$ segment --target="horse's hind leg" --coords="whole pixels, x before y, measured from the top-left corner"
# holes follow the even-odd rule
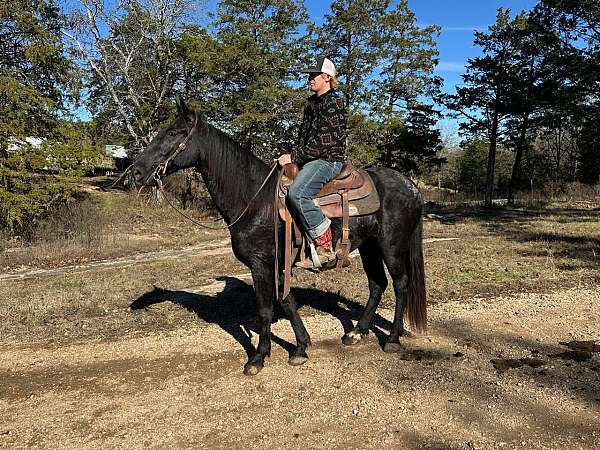
[[[404,332],[403,322],[404,312],[406,306],[408,282],[408,275],[406,269],[404,255],[400,258],[395,255],[385,255],[386,266],[392,278],[396,301],[394,319],[389,337],[388,337],[384,346],[384,351],[389,353],[393,352],[397,352],[401,350],[399,338]]]
[[[282,302],[281,305],[283,309],[290,321],[295,335],[297,344],[295,349],[291,355],[288,361],[290,365],[296,366],[304,364],[309,359],[305,349],[310,345],[310,337],[302,321],[297,309],[297,305],[294,297],[291,292]]]
[[[367,335],[372,323],[375,312],[380,302],[388,283],[384,268],[382,254],[378,243],[374,239],[370,239],[362,244],[359,249],[364,270],[368,278],[369,290],[369,298],[366,306],[354,329],[345,334],[341,341],[346,345],[353,345],[359,343],[363,337]]]

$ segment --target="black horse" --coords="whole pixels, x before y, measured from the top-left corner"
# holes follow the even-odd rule
[[[207,188],[219,212],[230,228],[232,249],[236,257],[251,270],[255,292],[260,333],[257,351],[245,364],[244,374],[255,375],[263,368],[265,358],[270,355],[271,347],[270,331],[277,291],[275,284],[274,210],[273,205],[277,177],[269,172],[269,167],[248,150],[240,146],[225,134],[209,124],[179,100],[177,119],[159,133],[135,161],[131,169],[135,182],[139,185],[154,184],[158,174],[168,174],[184,168],[193,167],[200,171]],[[384,269],[384,263],[392,279],[396,300],[395,314],[390,334],[384,346],[386,352],[399,351],[404,316],[416,331],[426,330],[426,310],[425,279],[422,246],[421,198],[418,189],[409,179],[397,172],[386,168],[373,168],[368,170],[379,193],[381,204],[379,211],[372,215],[350,218],[351,250],[358,248],[368,280],[370,294],[366,307],[354,329],[345,334],[342,340],[345,345],[357,344],[369,331],[377,308],[388,282]],[[280,304],[290,320],[298,344],[288,360],[291,365],[300,365],[308,360],[306,350],[310,343],[310,338],[298,313],[293,294],[289,294]],[[333,219],[332,224],[334,242],[341,236],[341,219]],[[283,255],[281,250],[278,257],[281,262]]]

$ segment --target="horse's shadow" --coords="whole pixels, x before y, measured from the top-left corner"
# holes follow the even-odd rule
[[[226,277],[216,278],[225,283],[224,289],[215,295],[157,288],[142,295],[130,304],[130,310],[140,310],[159,303],[170,302],[196,314],[204,322],[217,325],[231,336],[242,346],[249,358],[255,354],[256,350],[251,341],[252,333],[258,334],[259,330],[256,321],[256,309],[254,288],[245,282],[234,277]],[[319,312],[329,314],[339,320],[345,333],[353,329],[353,320],[357,321],[364,309],[363,305],[340,295],[313,289],[297,288],[291,290],[299,308],[307,306]],[[371,329],[377,337],[381,347],[385,342],[385,331],[391,329],[391,323],[376,313]],[[272,333],[272,340],[291,354],[296,346]],[[287,318],[280,305],[276,302],[273,322]]]

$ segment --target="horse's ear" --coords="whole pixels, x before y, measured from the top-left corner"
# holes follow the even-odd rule
[[[178,112],[179,115],[187,119],[188,118],[193,115],[193,112],[192,112],[184,101],[182,97],[178,96],[176,99],[176,104]]]

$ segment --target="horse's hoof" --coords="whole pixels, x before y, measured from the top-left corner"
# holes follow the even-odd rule
[[[397,353],[401,351],[402,349],[401,344],[397,342],[387,342],[384,346],[384,352],[389,353]]]
[[[291,356],[288,361],[288,363],[292,366],[298,366],[302,365],[308,361],[308,356],[294,355],[296,356]]]
[[[361,333],[353,330],[345,334],[342,339],[342,343],[345,345],[350,346],[355,345],[361,342],[361,340],[366,336]]]
[[[263,365],[260,365],[246,364],[244,368],[244,374],[248,376],[252,376],[256,375],[263,369]]]

